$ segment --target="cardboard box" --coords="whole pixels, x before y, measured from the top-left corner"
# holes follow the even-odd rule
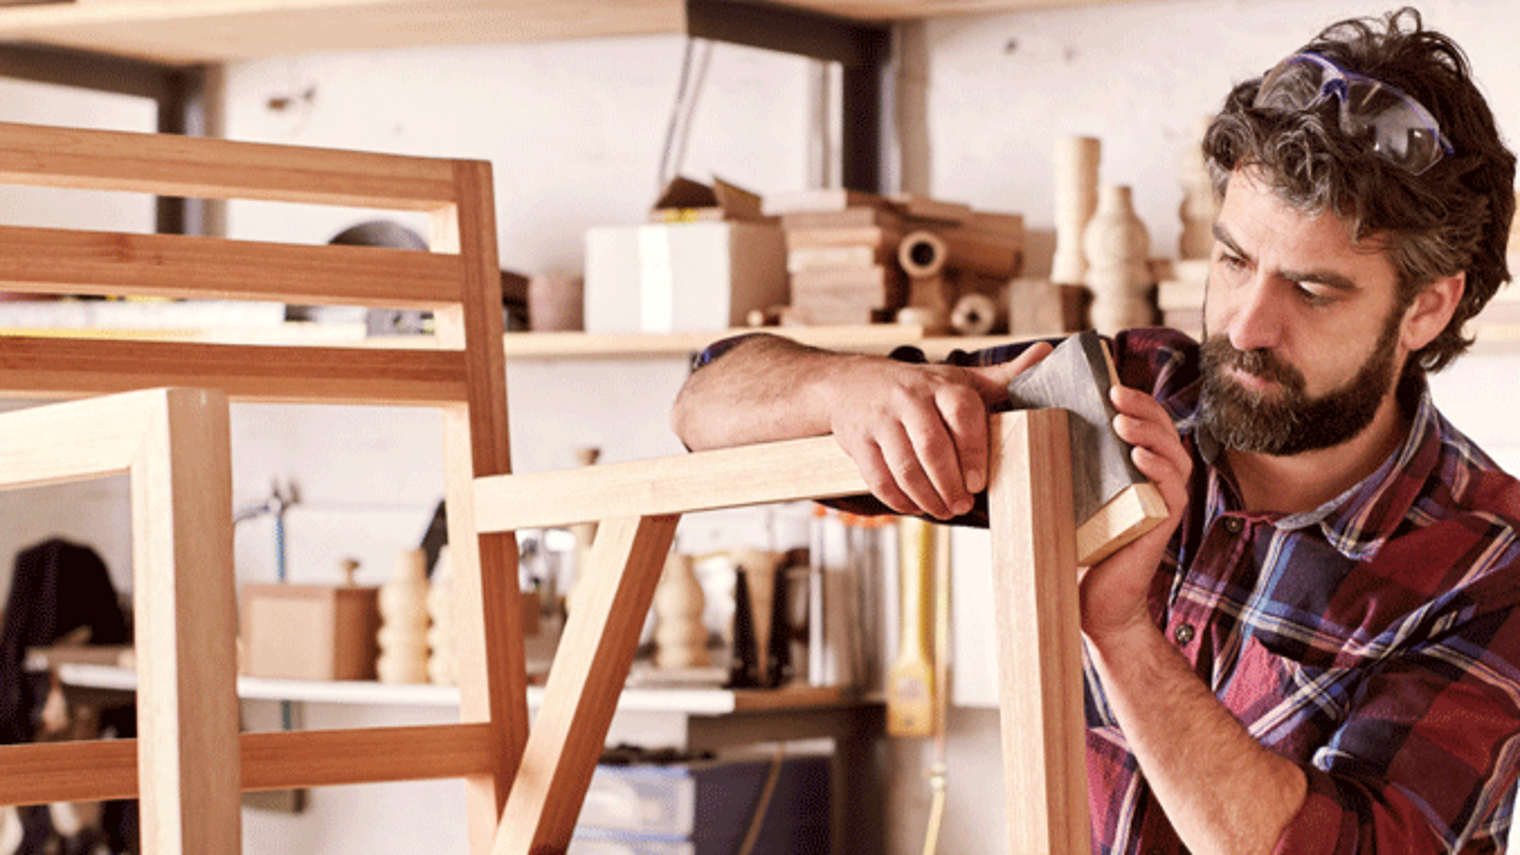
[[[377,635],[380,625],[377,588],[327,585],[253,584],[243,586],[243,633],[246,640],[246,674],[259,677],[323,680],[375,680],[378,650]]]
[[[717,179],[709,186],[678,176],[666,185],[651,211],[649,225],[589,229],[587,234],[584,302],[586,332],[707,332],[745,325],[751,311],[785,305],[788,295],[785,243],[777,219],[763,215],[759,196]]]
[[[733,221],[698,221],[589,229],[586,236],[585,329],[589,332],[704,332],[745,325],[749,312],[788,303],[786,248],[782,230],[775,224]]]

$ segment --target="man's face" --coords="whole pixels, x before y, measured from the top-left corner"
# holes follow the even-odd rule
[[[1284,456],[1340,445],[1365,430],[1386,400],[1406,357],[1400,339],[1403,311],[1396,298],[1396,273],[1385,255],[1372,246],[1353,244],[1346,224],[1331,215],[1308,216],[1288,208],[1247,172],[1233,174],[1217,221],[1204,314],[1202,415],[1206,426],[1226,448]]]

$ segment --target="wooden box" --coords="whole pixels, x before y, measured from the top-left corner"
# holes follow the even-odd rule
[[[376,678],[377,636],[380,625],[377,588],[331,585],[251,584],[243,587],[243,631],[246,641],[245,674],[258,677],[327,680],[368,680]]]

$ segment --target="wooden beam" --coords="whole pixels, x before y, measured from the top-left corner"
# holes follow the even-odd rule
[[[528,855],[566,851],[604,742],[680,517],[674,516],[640,517],[614,517],[601,522],[581,594],[569,615],[522,763],[500,823],[492,855]]]
[[[348,785],[369,782],[454,779],[488,772],[492,762],[490,726],[481,723],[467,724],[241,734],[239,741],[241,756],[240,788],[245,791]],[[138,798],[137,768],[138,740],[117,740],[27,744],[0,747],[0,804],[32,804]]]
[[[223,389],[233,400],[414,405],[441,405],[465,400],[465,375],[461,351],[327,347],[294,348],[173,342],[0,336],[0,371],[4,371],[3,395],[51,398],[101,394],[164,386],[191,386]]]
[[[611,516],[679,513],[803,499],[836,497],[866,493],[866,485],[856,466],[831,436],[693,453],[685,456],[606,464],[588,468],[480,479],[476,481],[477,523],[483,532],[594,521]]]
[[[130,472],[133,535],[133,594],[137,679],[138,768],[143,851],[159,853],[235,852],[241,845],[239,785],[239,706],[236,694],[236,654],[232,628],[237,620],[233,567],[232,492],[227,399],[219,390],[171,389],[148,393],[163,398],[165,407],[155,412]]]
[[[1005,807],[1010,853],[1080,853],[1090,851],[1081,639],[1067,416],[1062,410],[1038,410],[1008,421],[992,439],[989,508],[993,537],[993,584],[996,619]]]
[[[460,301],[460,258],[456,255],[371,247],[294,245],[174,235],[141,235],[40,228],[0,227],[0,285],[4,290],[47,294],[120,295],[182,299],[270,300],[300,304],[432,309]],[[176,271],[170,278],[163,275],[166,267]]]
[[[462,720],[491,723],[493,762],[489,769],[466,780],[467,817],[472,853],[488,853],[528,739],[527,681],[522,618],[518,607],[518,552],[512,532],[483,533],[478,527],[473,489],[474,478],[507,474],[511,471],[503,323],[500,273],[498,267],[491,170],[488,163],[459,161],[454,165],[461,205],[433,212],[431,245],[437,250],[459,253],[465,300],[434,314],[437,335],[442,344],[463,349],[469,407],[455,405],[444,410],[445,470],[448,503],[447,520],[454,572],[452,587]]]
[[[532,473],[477,479],[474,485],[478,525],[482,531],[502,531],[586,522],[615,515],[682,513],[806,499],[822,499],[864,494],[868,490],[855,464],[831,436],[699,452],[683,456],[604,464],[592,468]],[[1153,487],[1147,483],[1123,492],[1098,508],[1077,527],[1081,554],[1089,563],[1108,554],[1153,527],[1165,516],[1165,509]],[[1004,430],[1015,414],[992,415],[989,430],[994,435]]]
[[[404,210],[432,210],[454,202],[453,164],[446,160],[364,152],[321,149],[191,137],[0,123],[0,181],[11,184],[122,191],[202,198],[234,198]]]

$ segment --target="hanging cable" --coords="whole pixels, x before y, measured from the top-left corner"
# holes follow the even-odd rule
[[[684,109],[694,50],[694,39],[687,38],[684,46],[682,63],[675,97],[667,127],[658,171],[656,192],[661,191],[669,179],[669,169],[678,128]]]
[[[713,50],[713,43],[705,40],[702,44],[702,51],[692,83],[689,87],[680,131],[678,135],[673,161],[666,177],[667,181],[679,174],[685,159],[687,143],[690,137],[690,131],[698,100],[704,86]]]
[[[680,171],[684,160],[691,121],[700,92],[705,82],[714,44],[706,40],[688,39],[685,44],[675,100],[668,123],[657,178],[657,192],[661,191]],[[701,41],[702,52],[699,58],[696,54],[697,41]]]

